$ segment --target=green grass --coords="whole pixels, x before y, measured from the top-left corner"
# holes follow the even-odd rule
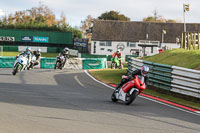
[[[42,57],[56,57],[58,54],[59,53],[42,53]],[[3,55],[4,56],[15,56],[19,54],[19,52],[6,52],[8,51],[5,52],[4,50]]]
[[[90,73],[97,79],[105,83],[109,83],[118,84],[121,80],[121,76],[125,74],[126,74],[127,70],[126,72],[126,69],[105,69],[101,70],[90,70]]]
[[[164,52],[153,56],[145,57],[144,60],[158,63],[162,64],[166,64],[170,65],[183,67],[192,69],[196,69],[200,68],[200,50],[190,50],[192,51],[181,49],[175,49],[171,50],[168,50]]]
[[[110,84],[118,84],[121,80],[121,76],[126,74],[126,69],[121,69],[123,70],[117,69],[114,70],[110,69],[103,69],[99,70],[91,70],[89,71],[91,75],[95,77],[97,79],[105,83]],[[170,93],[173,93],[168,91],[168,93],[165,92],[165,93],[158,91],[157,91],[154,89],[150,89],[150,87],[148,87],[143,93],[151,95],[157,97],[167,100],[183,105],[190,107],[195,108],[200,110],[200,99],[196,100],[196,99],[194,100],[195,102],[190,101],[193,99],[188,100],[184,100],[187,98],[180,98],[175,95],[175,96],[171,94],[170,96]]]

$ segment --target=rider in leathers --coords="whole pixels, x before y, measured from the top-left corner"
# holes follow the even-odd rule
[[[148,66],[144,66],[140,69],[138,69],[132,72],[131,75],[130,75],[126,78],[121,80],[121,83],[117,85],[119,86],[116,87],[116,91],[119,91],[119,88],[122,87],[122,86],[133,78],[135,78],[135,76],[140,75],[144,77],[144,82],[147,86],[148,78],[149,80],[148,76],[149,68]]]

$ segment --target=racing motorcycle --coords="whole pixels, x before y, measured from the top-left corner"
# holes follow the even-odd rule
[[[122,87],[117,90],[116,91],[117,87],[114,91],[111,97],[111,100],[114,102],[118,102],[116,101],[120,100],[125,103],[124,104],[128,105],[132,103],[139,94],[143,92],[146,88],[146,86],[144,82],[144,77],[142,76],[135,76],[135,78],[132,78],[131,81],[129,81],[122,86]],[[122,78],[123,79],[127,78],[128,77],[123,75]]]
[[[24,70],[24,67],[25,69],[28,63],[28,60],[27,55],[23,54],[25,55],[21,55],[16,57],[16,61],[15,61],[12,74],[15,75],[17,75],[15,74],[21,71]]]
[[[28,67],[27,66],[27,70],[28,70],[32,69],[35,63],[37,62],[36,57],[35,55],[32,55],[30,63]]]
[[[62,69],[64,67],[65,63],[65,59],[63,55],[59,55],[58,57],[57,55],[56,62],[54,69]]]
[[[118,57],[114,57],[116,58],[112,58],[111,61],[111,69],[113,69],[117,68],[122,69],[123,67],[121,63],[120,65],[120,61]]]

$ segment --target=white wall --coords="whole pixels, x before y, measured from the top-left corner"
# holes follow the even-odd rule
[[[31,49],[31,51],[36,51],[39,47],[41,50],[41,52],[47,52],[47,47],[43,47],[35,46],[29,46]],[[27,46],[18,46],[18,51],[22,52],[20,51],[26,51]]]
[[[138,43],[140,42],[131,42],[131,44],[135,44],[135,47],[127,46],[127,42],[119,42],[113,41],[111,42],[112,46],[100,46],[100,41],[92,41],[91,46],[91,54],[102,55],[111,55],[115,52],[116,52],[118,48],[121,48],[122,57],[125,57],[125,55],[132,55],[134,54],[134,50],[137,50],[139,53],[139,55],[143,56],[142,49],[142,48],[138,46]],[[151,53],[151,49],[152,48],[148,47],[145,49],[145,53],[149,56],[154,55],[158,53],[158,49],[159,49],[158,47],[154,47],[153,49],[153,53]],[[94,43],[96,46],[96,53],[94,53]]]
[[[174,43],[162,43],[161,48],[167,50],[176,48],[180,48],[180,44]]]

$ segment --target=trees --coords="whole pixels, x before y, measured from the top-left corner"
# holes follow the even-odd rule
[[[176,20],[170,19],[166,19],[159,15],[157,10],[154,10],[153,12],[153,16],[149,16],[145,18],[143,18],[143,22],[151,22],[164,23],[174,23],[181,22]]]
[[[67,32],[68,31],[73,32],[74,37],[78,37],[81,38],[81,35],[80,30],[73,28],[66,23],[66,18],[63,12],[61,15],[60,20],[57,20],[55,15],[51,9],[48,6],[41,4],[40,3],[38,7],[33,7],[24,11],[16,11],[15,13],[11,14],[8,15],[8,17],[6,16],[2,18],[0,25],[1,28],[9,28],[28,29],[44,30],[51,31],[63,31]]]
[[[103,13],[97,18],[100,20],[117,20],[126,21],[130,21],[130,18],[129,18],[124,15],[119,13],[119,12],[111,10],[111,11]]]

